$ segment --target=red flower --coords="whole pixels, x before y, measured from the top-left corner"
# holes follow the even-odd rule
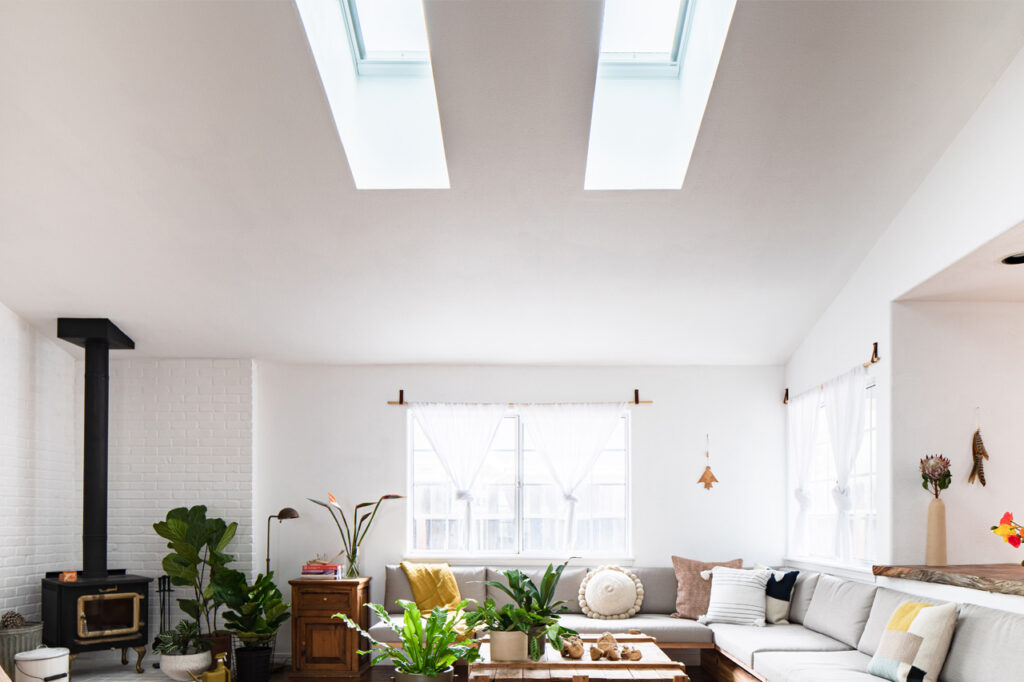
[[[1013,514],[1010,512],[1006,512],[1001,519],[1000,525],[1009,525],[1013,523]]]
[[[1007,542],[1015,548],[1019,548],[1021,545],[1021,536],[1017,535],[1012,535],[1007,537]]]

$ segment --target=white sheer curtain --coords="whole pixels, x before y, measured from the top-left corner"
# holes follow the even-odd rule
[[[823,388],[823,396],[836,474],[836,484],[832,492],[837,511],[836,534],[836,556],[841,560],[848,560],[851,554],[851,541],[849,515],[852,505],[852,497],[848,484],[864,435],[864,422],[868,376],[866,368],[859,366],[853,370],[826,383]]]
[[[413,403],[410,408],[456,489],[456,499],[465,502],[464,549],[471,549],[473,489],[495,435],[507,410],[506,406],[498,404]]]
[[[790,550],[793,556],[803,556],[807,553],[806,538],[807,513],[810,500],[809,477],[817,440],[818,420],[821,398],[821,390],[812,390],[790,399],[787,409],[787,428],[788,448],[795,475],[795,487],[793,492],[798,506],[793,531]]]
[[[517,406],[525,428],[533,440],[537,451],[548,468],[566,503],[566,548],[571,549],[575,543],[575,506],[578,501],[575,492],[588,475],[595,461],[607,444],[626,409],[626,403],[612,404],[563,404],[545,405],[525,404]]]

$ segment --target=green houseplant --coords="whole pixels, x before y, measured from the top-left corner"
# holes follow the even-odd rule
[[[559,614],[567,612],[568,608],[563,600],[555,600],[555,589],[569,560],[556,567],[549,563],[538,587],[531,578],[518,569],[503,570],[508,585],[495,581],[483,581],[487,584],[507,594],[516,606],[518,610],[506,611],[503,618],[507,618],[509,623],[529,623],[526,630],[529,657],[534,660],[539,660],[545,648],[546,641],[550,641],[555,648],[561,649],[563,637],[578,633],[560,625]],[[484,614],[488,613],[485,601]],[[499,620],[499,625],[507,621]]]
[[[235,585],[230,592],[231,597],[227,604],[230,610],[224,613],[225,627],[243,643],[235,651],[237,670],[239,682],[266,682],[270,675],[270,666],[273,649],[271,644],[279,629],[289,617],[289,604],[284,602],[282,594],[273,581],[273,572],[266,575],[259,574],[251,585],[246,585],[243,577],[240,585]]]
[[[237,599],[240,586],[244,586],[244,575],[226,566],[235,558],[225,551],[237,531],[237,522],[227,523],[221,518],[208,518],[206,505],[197,505],[189,508],[181,507],[168,511],[165,520],[154,524],[154,529],[159,536],[167,541],[169,552],[162,561],[163,570],[170,577],[172,585],[192,588],[193,598],[176,600],[182,611],[195,620],[200,631],[213,645],[214,653],[230,653],[230,635],[217,631],[217,611],[230,599]]]
[[[161,671],[170,678],[179,682],[190,682],[192,674],[198,674],[209,668],[212,658],[209,641],[201,635],[198,622],[194,620],[182,619],[173,630],[158,634],[153,649],[161,655],[160,666]]]
[[[369,604],[384,624],[398,635],[402,643],[400,647],[379,642],[346,615],[339,613],[332,617],[342,619],[350,628],[357,630],[373,644],[373,649],[357,653],[372,655],[371,666],[388,659],[395,667],[395,682],[452,682],[454,662],[461,659],[472,662],[480,658],[476,646],[460,641],[465,634],[471,632],[478,619],[475,614],[469,614],[464,610],[470,600],[463,600],[452,613],[439,607],[435,608],[425,618],[414,602],[399,600],[398,604],[404,609],[402,624],[394,623],[384,607],[379,604]]]
[[[521,607],[511,603],[498,607],[493,599],[489,598],[475,611],[476,621],[488,631],[490,647],[490,661],[528,661],[528,633],[539,624],[534,616]]]
[[[358,560],[360,547],[374,521],[377,511],[384,500],[401,499],[405,496],[394,494],[384,494],[375,502],[363,502],[356,505],[351,512],[351,523],[334,495],[329,493],[327,502],[306,498],[312,502],[323,507],[328,510],[340,533],[342,544],[342,550],[339,554],[344,554],[346,563],[344,578],[355,578],[359,576]]]

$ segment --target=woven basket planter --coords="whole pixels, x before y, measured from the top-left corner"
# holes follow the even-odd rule
[[[31,623],[19,628],[0,629],[0,665],[12,680],[15,676],[14,663],[15,654],[38,648],[42,643],[42,632],[43,624],[39,623]]]

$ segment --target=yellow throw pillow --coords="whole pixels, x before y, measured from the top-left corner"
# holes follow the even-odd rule
[[[868,673],[893,682],[936,682],[949,648],[957,618],[958,604],[951,603],[935,606],[921,602],[905,601],[899,605],[893,614],[881,638],[878,648],[867,669]]]
[[[453,573],[447,563],[433,564],[416,563],[404,561],[400,564],[408,579],[417,605],[421,611],[426,612],[438,607],[448,610],[454,610],[462,600],[460,592]]]

